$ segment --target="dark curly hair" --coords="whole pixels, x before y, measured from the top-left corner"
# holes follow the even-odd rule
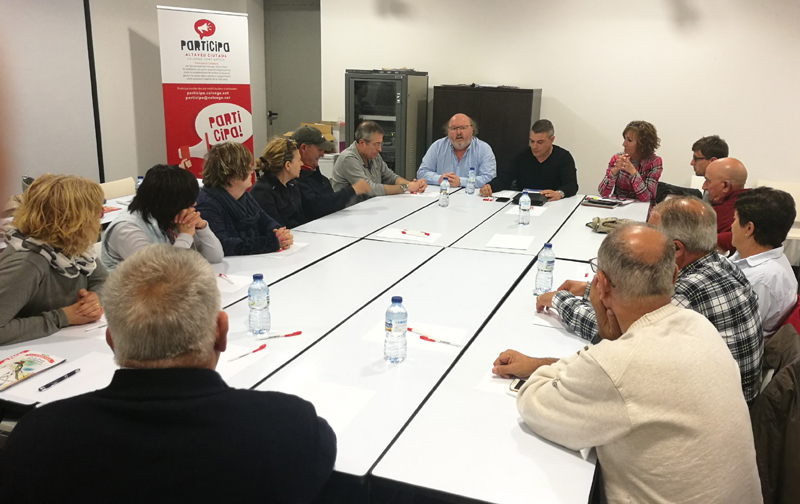
[[[627,132],[632,131],[637,135],[637,151],[640,159],[645,159],[651,157],[660,146],[660,139],[658,138],[656,129],[651,123],[644,121],[631,121],[622,132],[623,138]]]

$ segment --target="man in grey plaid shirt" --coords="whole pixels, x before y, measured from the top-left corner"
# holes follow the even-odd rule
[[[762,326],[758,310],[757,298],[744,274],[738,268],[716,254],[716,214],[709,204],[693,198],[670,198],[653,209],[649,222],[673,240],[676,248],[676,264],[679,270],[672,299],[674,305],[689,308],[705,316],[716,328],[725,341],[740,369],[742,388],[746,400],[750,405],[760,391],[763,348]],[[557,291],[544,294],[537,298],[537,311],[552,307],[558,312],[566,326],[583,338],[591,341],[598,335],[597,319],[589,300],[589,285],[584,282],[566,281]]]

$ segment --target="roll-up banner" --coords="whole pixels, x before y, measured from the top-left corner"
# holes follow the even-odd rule
[[[167,155],[167,163],[180,165],[201,178],[203,158],[210,147],[220,142],[231,141],[242,143],[253,153],[248,34],[248,19],[246,14],[157,6]]]

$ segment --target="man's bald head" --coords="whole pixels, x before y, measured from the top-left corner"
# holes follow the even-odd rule
[[[661,232],[671,240],[680,241],[689,253],[705,255],[716,250],[717,237],[716,228],[716,213],[708,203],[693,197],[674,197],[666,200],[656,206],[651,213],[649,223],[656,226]]]
[[[747,180],[747,172],[745,166],[737,159],[728,157],[716,160],[709,164],[706,169],[705,178],[703,189],[707,191],[709,197],[709,201],[716,204],[722,202],[729,193],[743,189]]]
[[[452,117],[448,123],[447,130],[448,137],[451,144],[455,150],[463,150],[467,148],[471,142],[475,129],[475,123],[470,117],[462,113],[457,113]]]
[[[598,252],[598,267],[612,284],[619,300],[637,302],[643,298],[668,297],[673,293],[673,276],[675,269],[675,255],[673,243],[654,227],[648,224],[635,223],[622,226],[611,232],[604,240]]]

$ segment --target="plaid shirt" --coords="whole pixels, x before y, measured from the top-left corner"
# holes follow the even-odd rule
[[[641,160],[633,164],[636,168],[636,172],[633,176],[621,169],[616,176],[610,174],[615,165],[618,155],[614,155],[611,159],[605,175],[598,188],[600,195],[608,198],[612,193],[618,198],[632,198],[641,201],[651,201],[655,200],[658,181],[662,172],[662,161],[660,157],[654,155],[646,159]]]
[[[743,392],[749,405],[757,397],[761,382],[761,365],[763,353],[763,335],[756,297],[747,279],[739,269],[713,252],[697,260],[680,270],[672,299],[672,304],[691,309],[703,315],[713,324],[725,341],[739,366]],[[591,341],[596,339],[598,333],[596,317],[588,298],[589,290],[588,285],[583,297],[575,297],[567,291],[560,291],[553,296],[552,305],[560,315],[565,325],[581,337]]]

